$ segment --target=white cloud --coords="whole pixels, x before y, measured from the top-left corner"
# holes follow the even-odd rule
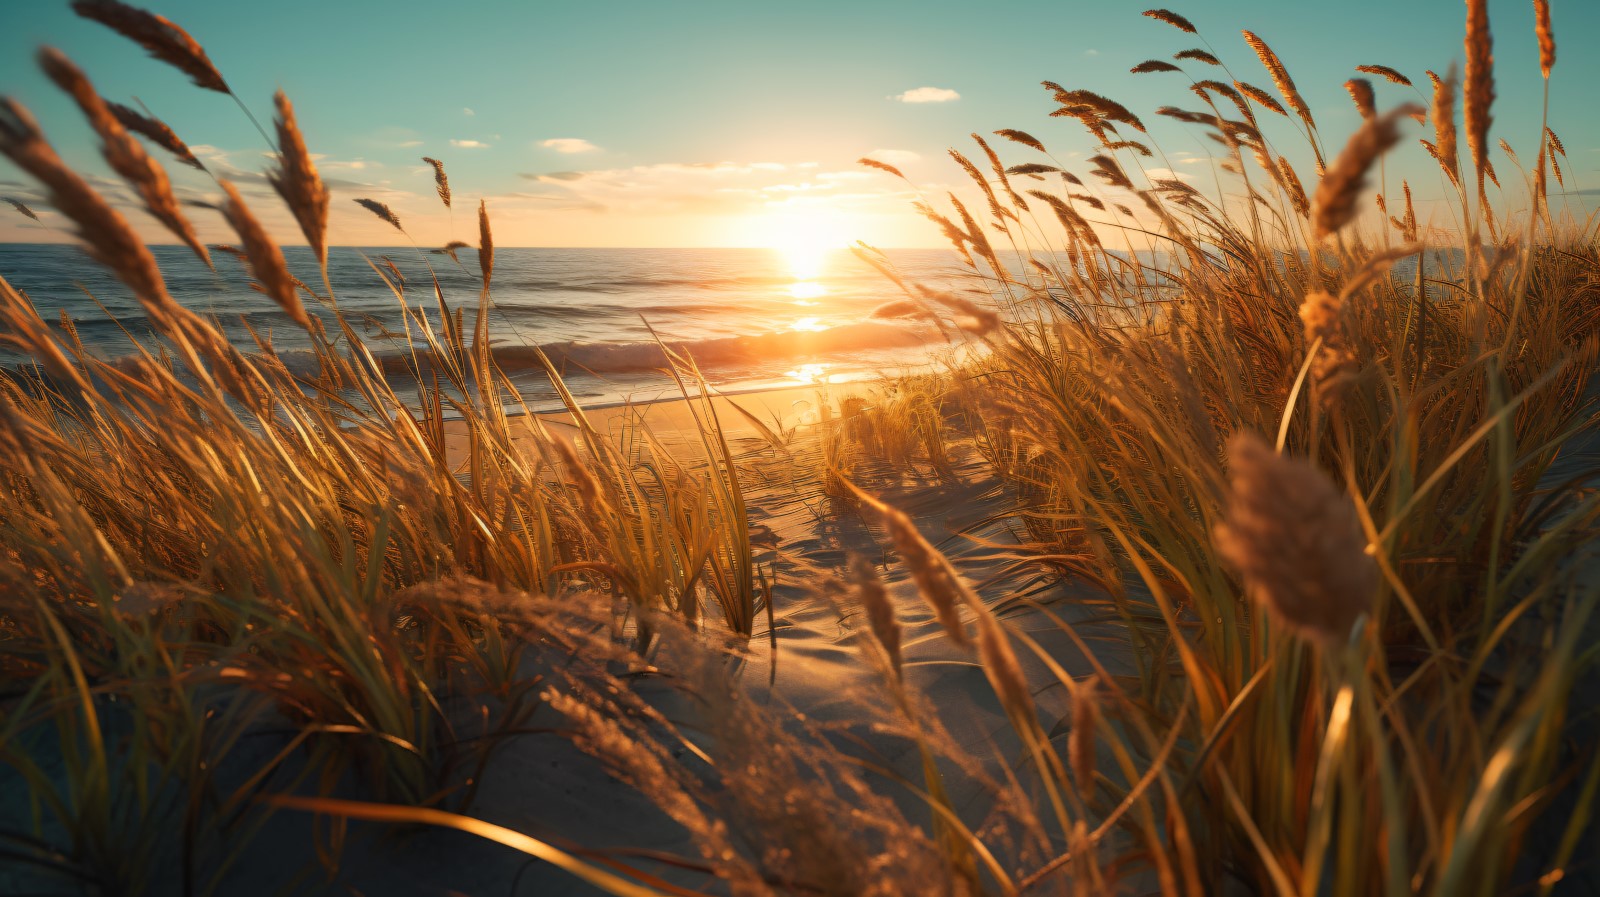
[[[841,173],[818,171],[808,164],[753,161],[724,161],[693,163],[664,163],[621,168],[554,172],[523,175],[535,185],[521,199],[554,208],[580,209],[624,215],[761,215],[772,209],[814,204],[830,208],[864,208],[891,214],[904,210],[908,197],[901,191],[839,193],[839,187],[871,184],[837,176]]]
[[[1095,57],[1100,55],[1100,50],[1091,48],[1084,51],[1084,55],[1090,57]]]
[[[912,89],[889,98],[900,102],[917,104],[950,102],[960,99],[960,93],[951,89],[926,86]]]
[[[1194,181],[1194,176],[1188,173],[1162,167],[1146,169],[1146,175],[1151,181],[1160,180],[1174,180],[1182,182]]]
[[[579,138],[552,138],[541,141],[539,145],[564,154],[577,154],[597,151],[601,148],[587,140]]]
[[[475,116],[475,112],[472,108],[468,107],[463,107],[462,111],[465,116]]]
[[[922,157],[913,151],[896,149],[888,149],[880,148],[866,154],[867,157],[896,166],[904,166],[919,161]]]
[[[489,144],[480,141],[467,139],[451,139],[450,142],[453,147],[470,149],[475,148],[488,148]]]
[[[410,148],[422,145],[422,140],[406,140],[397,145],[401,148]]]

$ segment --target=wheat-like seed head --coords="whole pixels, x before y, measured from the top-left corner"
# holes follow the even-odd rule
[[[872,564],[865,556],[857,555],[851,560],[852,581],[867,612],[868,622],[875,639],[882,646],[896,676],[900,675],[902,666],[901,629],[888,593]]]
[[[298,223],[319,264],[325,266],[327,257],[326,233],[330,194],[318,173],[297,124],[292,105],[283,91],[279,90],[274,97],[277,112],[276,125],[279,153],[277,169],[268,172],[268,180],[283,199]]]
[[[1323,471],[1307,460],[1280,455],[1253,433],[1241,433],[1229,441],[1230,487],[1225,520],[1213,533],[1219,554],[1238,571],[1249,593],[1266,607],[1277,621],[1305,637],[1332,649],[1349,637],[1356,621],[1370,608],[1378,580],[1377,564],[1366,551],[1367,544],[1350,498],[1339,491]]]
[[[282,252],[248,208],[234,185],[222,180],[221,185],[228,199],[221,207],[225,218],[239,236],[252,272],[265,293],[300,327],[311,331],[312,324],[299,299],[296,289],[296,280],[288,270]]]
[[[404,233],[404,229],[397,217],[387,204],[368,198],[357,198],[352,200],[370,211],[379,218],[393,226],[396,230]]]
[[[478,218],[479,222],[480,241],[479,248],[479,263],[484,288],[487,289],[493,273],[494,253],[494,246],[488,213],[485,200],[480,200],[480,205]]]
[[[1533,0],[1536,18],[1536,34],[1539,47],[1541,71],[1544,79],[1549,79],[1556,57],[1556,51],[1550,13],[1549,0]]]
[[[163,324],[177,321],[187,313],[170,297],[153,256],[121,215],[112,208],[60,159],[44,138],[31,114],[8,96],[0,99],[0,152],[45,187],[53,207],[73,222],[93,257],[109,268],[129,289],[154,320]]]
[[[1275,85],[1286,102],[1310,129],[1315,130],[1315,124],[1310,111],[1297,89],[1286,68],[1279,58],[1263,40],[1251,31],[1244,30],[1243,35],[1271,76]]]
[[[1318,186],[1312,201],[1312,218],[1315,232],[1318,238],[1332,234],[1344,226],[1355,216],[1357,199],[1365,185],[1368,171],[1377,158],[1396,144],[1400,138],[1398,120],[1411,114],[1418,107],[1407,105],[1368,120],[1353,136],[1326,172]]]
[[[195,156],[189,146],[167,125],[158,119],[144,115],[126,106],[108,101],[107,106],[113,115],[127,130],[142,135],[175,156],[179,161],[198,170],[206,170],[202,162]]]
[[[1178,66],[1165,61],[1152,59],[1141,63],[1131,68],[1130,72],[1136,74],[1166,72],[1179,72],[1183,70]]]
[[[1198,48],[1181,51],[1174,56],[1175,59],[1196,61],[1213,66],[1221,66],[1222,62],[1210,52]]]
[[[40,221],[38,215],[29,207],[20,200],[10,197],[0,197],[0,198],[14,207],[19,213],[36,222]]]
[[[996,135],[1036,150],[1040,152],[1045,152],[1046,148],[1038,139],[1026,132],[1014,129],[1001,129],[994,132]]]
[[[447,176],[443,164],[440,160],[430,157],[422,157],[422,161],[430,165],[434,170],[437,194],[447,209],[451,207],[452,196]]]
[[[198,238],[192,225],[182,213],[165,171],[124,128],[81,70],[63,54],[52,48],[43,48],[38,56],[41,67],[54,83],[73,98],[101,140],[103,155],[110,167],[126,180],[140,196],[146,210],[184,243],[209,267],[211,263],[209,254]]]
[[[1400,72],[1388,66],[1374,64],[1357,66],[1356,70],[1363,73],[1377,75],[1393,83],[1408,87],[1412,86],[1412,81]]]
[[[112,0],[74,0],[72,8],[80,16],[100,23],[143,46],[151,56],[173,66],[188,75],[198,87],[223,93],[231,93],[226,81],[211,62],[201,45],[183,29],[164,17]]]
[[[1370,119],[1376,115],[1375,96],[1371,82],[1365,79],[1357,78],[1351,78],[1344,83],[1346,88],[1363,119]]]
[[[1272,112],[1286,117],[1288,113],[1280,103],[1269,94],[1260,88],[1242,81],[1235,81],[1234,85],[1240,94],[1248,97]],[[1216,82],[1201,82],[1205,83],[1218,83]]]
[[[896,167],[890,164],[866,157],[857,160],[857,164],[882,171],[902,179],[906,179],[904,174]]]
[[[1490,33],[1486,0],[1467,0],[1467,7],[1465,84],[1463,102],[1463,121],[1468,147],[1473,160],[1479,188],[1481,194],[1488,148],[1488,136],[1492,120],[1489,111],[1495,98],[1493,70],[1492,37]]]
[[[1197,33],[1196,27],[1186,18],[1176,13],[1166,9],[1152,9],[1142,12],[1143,16],[1152,18],[1173,26],[1187,33]]]

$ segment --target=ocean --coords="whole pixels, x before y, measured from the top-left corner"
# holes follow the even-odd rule
[[[498,359],[532,408],[552,407],[557,399],[528,347],[541,346],[561,367],[572,391],[588,405],[656,399],[673,391],[652,334],[689,352],[715,387],[729,392],[855,379],[925,366],[951,347],[937,328],[901,319],[874,318],[872,311],[902,295],[889,280],[843,248],[801,258],[761,249],[497,248],[492,283],[491,340]],[[389,262],[404,276],[404,304],[439,325],[434,276],[451,309],[464,308],[471,322],[481,286],[475,250],[459,250],[459,260],[411,247],[362,248],[334,247],[329,254],[330,277],[338,304],[375,356],[398,358],[403,354],[406,311],[374,266],[395,280]],[[128,290],[75,246],[54,244],[0,244],[0,275],[29,294],[47,322],[69,316],[86,346],[99,357],[114,358],[132,352],[131,337],[154,343],[146,317]],[[295,357],[307,357],[307,338],[272,301],[252,289],[246,266],[232,255],[215,253],[215,274],[181,246],[153,247],[172,296],[184,306],[213,318],[241,350],[256,350],[246,324],[267,335],[292,369]],[[948,288],[966,287],[954,254],[945,250],[890,250],[888,257],[908,278]],[[309,248],[286,247],[289,268],[318,294],[326,292]],[[309,311],[331,320],[329,305],[303,297]],[[15,367],[28,361],[0,347],[0,365]]]

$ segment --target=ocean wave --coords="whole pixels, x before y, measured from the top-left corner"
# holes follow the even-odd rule
[[[856,352],[920,347],[943,342],[938,335],[923,328],[871,322],[864,322],[815,331],[784,331],[686,341],[666,339],[665,345],[677,353],[686,355],[702,368],[722,368],[738,366],[764,366],[777,361],[808,357],[827,357]],[[542,352],[558,369],[599,374],[641,372],[659,369],[668,364],[661,345],[655,342],[597,342],[565,341],[533,346],[494,346],[491,354],[501,368],[511,373],[543,369],[538,355]],[[387,373],[411,372],[415,357],[411,353],[392,352],[378,357]],[[426,362],[426,356],[416,356],[416,361]]]

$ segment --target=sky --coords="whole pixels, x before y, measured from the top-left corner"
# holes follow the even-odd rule
[[[1346,0],[1338,4],[1251,0],[1171,0],[1200,30],[1199,39],[1139,14],[1148,3],[1099,0],[921,2],[716,0],[578,2],[365,0],[143,0],[199,39],[245,105],[270,130],[273,90],[286,91],[333,196],[332,243],[390,246],[404,239],[351,200],[364,197],[389,203],[419,245],[477,239],[472,210],[486,198],[503,246],[775,246],[862,241],[885,247],[941,245],[937,232],[910,208],[915,199],[970,189],[946,149],[976,150],[967,134],[1017,127],[1044,140],[1057,161],[1083,175],[1095,142],[1076,122],[1048,116],[1055,107],[1040,80],[1110,95],[1142,116],[1163,154],[1147,163],[1210,192],[1237,186],[1213,168],[1215,146],[1196,130],[1155,116],[1160,105],[1200,108],[1181,74],[1129,74],[1130,66],[1196,46],[1212,49],[1240,79],[1271,89],[1271,80],[1239,34],[1254,30],[1282,57],[1315,115],[1325,149],[1334,154],[1360,120],[1341,84],[1364,62],[1394,66],[1427,90],[1425,71],[1461,62],[1464,7],[1460,0]],[[269,146],[231,98],[191,86],[183,76],[99,25],[73,16],[66,0],[0,0],[0,91],[30,107],[63,157],[102,188],[153,243],[171,241],[111,178],[79,113],[36,69],[36,48],[55,45],[79,63],[107,99],[141,102],[191,144],[213,173],[236,182],[273,233],[286,244],[304,241],[259,174],[270,162]],[[1581,214],[1599,182],[1600,129],[1589,92],[1600,79],[1600,57],[1584,50],[1600,32],[1600,2],[1552,0],[1559,59],[1550,86],[1550,120],[1568,149],[1566,201]],[[1530,164],[1537,150],[1543,90],[1529,0],[1490,0],[1498,91],[1494,127]],[[0,194],[34,206],[42,226],[0,204],[0,243],[70,240],[70,229],[14,167],[0,159]],[[1411,179],[1424,219],[1447,216],[1439,171],[1412,139],[1387,163],[1388,180]],[[1314,184],[1311,153],[1288,119],[1275,119],[1268,138]],[[221,195],[211,178],[172,163],[167,167],[182,198],[205,201]],[[454,217],[438,202],[424,154],[444,161],[455,196]],[[198,208],[191,214],[203,240],[230,241],[219,215]],[[1420,99],[1411,89],[1378,82],[1379,107]],[[996,141],[1007,164],[1049,160],[1022,146]],[[912,183],[855,164],[864,155],[899,166]],[[1513,173],[1492,200],[1514,208],[1524,202]],[[1492,157],[1503,175],[1516,170],[1497,149]],[[1193,77],[1216,77],[1217,70],[1194,65]]]

